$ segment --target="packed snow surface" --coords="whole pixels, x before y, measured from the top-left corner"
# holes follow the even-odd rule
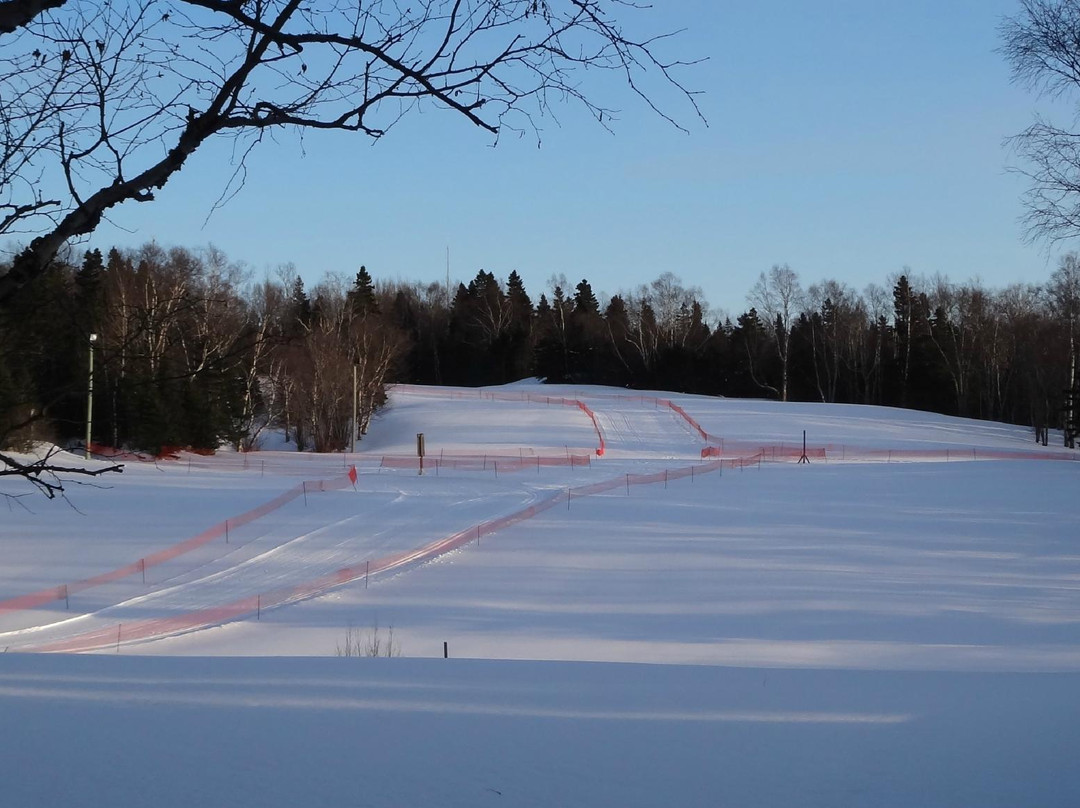
[[[275,451],[138,462],[50,503],[10,478],[0,483],[0,673],[0,771],[8,805],[305,805],[1074,805],[1080,803],[1080,778],[1070,760],[1080,743],[1080,525],[1076,452],[1038,447],[1024,428],[885,408],[764,402],[523,383],[481,390],[400,387],[354,454],[321,456]],[[375,641],[395,659],[339,658],[355,642],[365,652]],[[426,435],[424,474],[415,461],[418,432]],[[88,656],[16,653],[59,649],[96,651]],[[805,429],[809,463],[799,463]]]

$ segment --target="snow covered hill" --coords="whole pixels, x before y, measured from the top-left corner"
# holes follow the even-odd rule
[[[13,499],[0,521],[0,716],[19,729],[0,742],[0,775],[19,804],[429,805],[1075,805],[1080,783],[1063,751],[1080,743],[1076,686],[1080,681],[1080,465],[1075,452],[1037,446],[1024,428],[883,408],[745,401],[523,383],[489,390],[399,387],[356,455],[314,456],[275,451],[133,464],[103,490],[74,488],[69,505],[30,498]],[[385,651],[391,626],[397,659],[336,658],[348,637],[371,638],[377,629]],[[97,650],[93,658],[15,654],[35,650]],[[416,433],[425,434],[424,474],[415,460]],[[45,776],[54,760],[65,760],[63,778]],[[146,725],[163,728],[164,737],[147,744]],[[132,763],[110,772],[110,758]]]

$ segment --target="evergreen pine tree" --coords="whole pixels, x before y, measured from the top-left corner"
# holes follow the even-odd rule
[[[599,304],[590,284],[586,279],[582,279],[577,285],[574,297],[574,312],[581,314],[599,314]]]
[[[522,280],[516,271],[512,271],[508,277],[506,296],[510,311],[510,325],[508,331],[508,342],[505,360],[506,368],[505,374],[508,380],[516,380],[527,376],[531,371],[533,360],[533,326],[534,312],[532,303],[524,287]]]
[[[531,320],[534,312],[532,303],[526,291],[522,280],[516,270],[511,272],[508,278],[506,294],[511,306],[513,318],[516,323],[523,325],[527,324],[531,326]]]
[[[350,308],[354,316],[363,316],[379,313],[379,306],[372,279],[366,267],[362,265],[357,273],[353,287],[347,294]]]
[[[897,361],[898,369],[899,405],[906,408],[909,397],[909,382],[911,366],[911,354],[913,342],[914,302],[912,290],[906,275],[901,275],[893,289],[894,313],[894,328],[896,336]]]

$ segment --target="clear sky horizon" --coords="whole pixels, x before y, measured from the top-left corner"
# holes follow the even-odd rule
[[[451,281],[468,281],[482,268],[502,279],[517,269],[535,301],[559,272],[609,295],[647,283],[667,270],[703,290],[713,309],[738,315],[758,274],[774,264],[790,264],[805,286],[833,277],[860,290],[908,267],[913,275],[979,279],[989,287],[1046,280],[1069,245],[1026,245],[1021,224],[1024,178],[1007,170],[1012,160],[1005,139],[1026,127],[1047,103],[1011,83],[1008,66],[997,52],[1001,19],[1020,10],[1017,0],[914,0],[900,4],[839,0],[731,4],[698,0],[665,0],[633,22],[653,30],[687,29],[663,49],[662,55],[709,60],[680,74],[697,91],[707,128],[675,93],[660,90],[656,100],[691,131],[679,132],[621,90],[599,87],[594,91],[623,110],[610,135],[575,108],[558,109],[559,122],[544,120],[542,138],[506,136],[492,149],[492,137],[448,111],[430,109],[408,118],[379,142],[340,133],[285,134],[261,145],[248,160],[248,179],[238,195],[205,221],[232,172],[231,142],[206,146],[149,204],[126,203],[80,248],[137,245],[150,240],[193,248],[212,243],[262,276],[291,261],[309,285],[330,271],[352,276],[363,263],[377,280],[444,281],[449,247]]]

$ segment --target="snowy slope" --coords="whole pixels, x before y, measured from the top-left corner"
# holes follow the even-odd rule
[[[0,518],[0,650],[99,647],[107,659],[0,655],[0,716],[43,730],[9,736],[4,775],[24,805],[130,803],[149,788],[159,805],[190,805],[208,787],[185,776],[187,763],[209,772],[222,804],[341,804],[344,794],[362,793],[360,804],[815,805],[1071,805],[1080,801],[1080,783],[1058,750],[1077,746],[1075,685],[1080,684],[1080,566],[1076,452],[1037,447],[1023,428],[884,408],[745,401],[523,383],[485,391],[398,387],[356,455],[314,456],[267,452],[132,465],[104,491],[76,489],[68,505],[23,498]],[[304,478],[305,494],[161,564],[31,609],[3,605],[138,562],[288,491]],[[201,656],[333,656],[350,629],[367,632],[392,627],[402,660],[208,660]],[[37,779],[31,773],[52,739],[90,724],[112,739],[93,751],[64,747],[71,777]],[[107,756],[133,756],[152,776],[99,775],[80,791],[77,782]],[[252,599],[286,587],[305,592],[302,600],[255,613]],[[351,790],[343,746],[379,765],[360,769],[370,786]],[[268,754],[280,763],[267,781],[255,785],[243,772]],[[176,745],[144,743],[143,720],[166,726]],[[418,432],[425,432],[428,460],[422,476],[412,460]],[[445,755],[416,779],[416,755],[439,748]],[[353,571],[351,584],[303,588],[344,569]],[[413,559],[369,578],[357,570],[394,558]],[[796,465],[804,429],[813,463]],[[769,776],[777,760],[786,761],[787,779]],[[393,741],[364,727],[391,724]],[[124,640],[124,625],[153,629]],[[238,759],[222,753],[252,742]],[[341,483],[354,464],[358,481]]]

